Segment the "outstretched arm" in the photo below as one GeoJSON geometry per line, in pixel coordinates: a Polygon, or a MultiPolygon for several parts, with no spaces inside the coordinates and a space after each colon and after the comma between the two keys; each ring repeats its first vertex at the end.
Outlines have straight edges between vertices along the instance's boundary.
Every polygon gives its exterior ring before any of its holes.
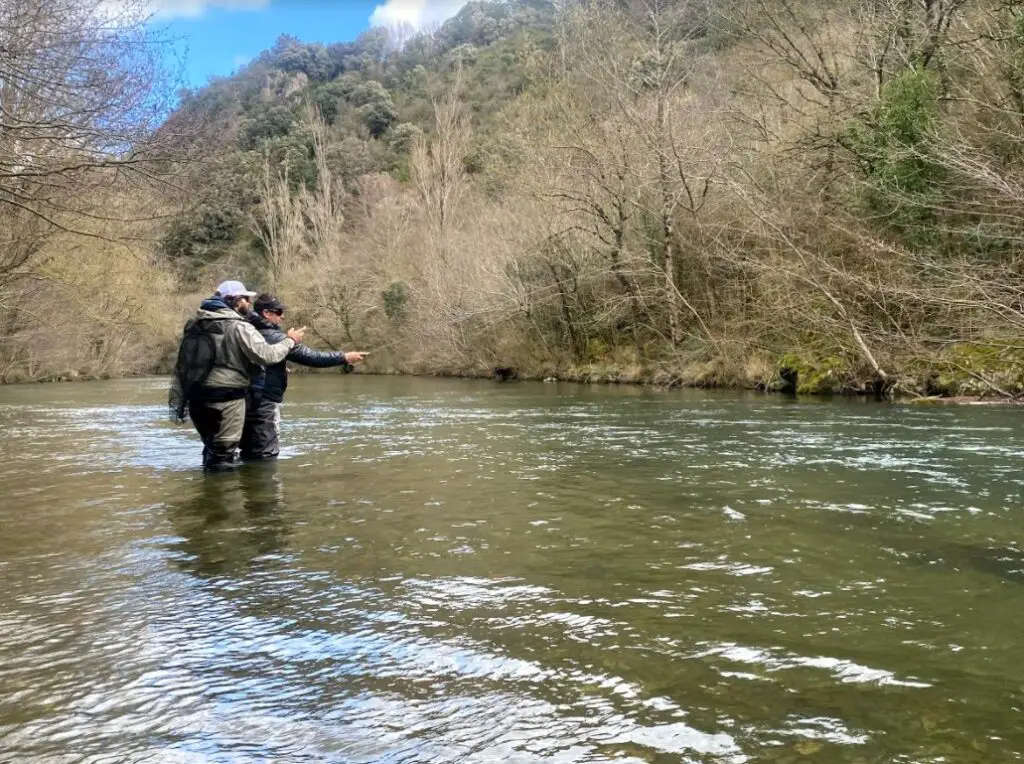
{"type": "Polygon", "coordinates": [[[339,366],[344,368],[345,372],[351,371],[355,364],[361,363],[367,353],[355,351],[348,352],[340,351],[325,352],[317,351],[300,344],[289,353],[288,360],[306,366],[323,368],[339,366]]]}
{"type": "Polygon", "coordinates": [[[321,352],[301,344],[296,346],[288,353],[287,360],[300,365],[317,368],[325,368],[350,365],[346,360],[344,352],[339,351],[321,352]]]}

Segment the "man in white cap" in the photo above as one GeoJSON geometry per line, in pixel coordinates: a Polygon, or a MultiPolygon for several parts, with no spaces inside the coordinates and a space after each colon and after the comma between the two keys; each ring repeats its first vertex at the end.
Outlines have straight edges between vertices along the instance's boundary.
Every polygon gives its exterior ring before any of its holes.
{"type": "Polygon", "coordinates": [[[179,350],[169,398],[174,418],[184,421],[186,409],[204,444],[203,467],[213,472],[235,466],[235,453],[242,436],[245,418],[245,394],[251,380],[263,367],[284,361],[291,349],[303,341],[304,329],[289,329],[284,340],[271,346],[254,326],[243,318],[251,310],[254,293],[238,281],[225,281],[218,286],[215,296],[204,301],[193,319],[186,324],[179,350]]]}

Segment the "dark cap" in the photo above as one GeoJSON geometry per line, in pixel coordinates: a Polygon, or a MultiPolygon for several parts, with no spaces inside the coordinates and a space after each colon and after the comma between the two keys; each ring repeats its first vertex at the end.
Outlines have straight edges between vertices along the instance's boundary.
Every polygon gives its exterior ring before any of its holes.
{"type": "Polygon", "coordinates": [[[274,295],[269,293],[262,293],[256,297],[253,308],[258,314],[264,311],[280,312],[281,314],[287,310],[286,306],[274,295]]]}

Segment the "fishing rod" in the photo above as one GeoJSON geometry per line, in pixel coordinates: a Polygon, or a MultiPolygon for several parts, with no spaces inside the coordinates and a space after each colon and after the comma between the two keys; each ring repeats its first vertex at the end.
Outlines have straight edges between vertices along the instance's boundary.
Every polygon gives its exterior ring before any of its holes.
{"type": "MultiPolygon", "coordinates": [[[[368,351],[357,351],[366,354],[377,354],[401,344],[425,338],[438,329],[448,329],[479,317],[504,311],[506,315],[500,315],[493,320],[487,322],[483,328],[489,329],[524,313],[523,305],[529,301],[535,307],[539,307],[564,295],[564,284],[554,283],[519,293],[515,296],[518,307],[511,309],[508,304],[474,311],[445,320],[431,322],[421,330],[412,332],[379,345],[372,345],[368,351]]],[[[605,268],[595,268],[592,272],[575,273],[575,280],[585,280],[596,277],[605,278],[611,275],[605,268]]],[[[309,327],[310,331],[329,348],[337,353],[342,351],[315,327],[315,318],[309,327]]],[[[652,274],[650,269],[621,271],[616,275],[639,277],[652,274]]]]}
{"type": "MultiPolygon", "coordinates": [[[[469,320],[497,312],[506,311],[506,315],[500,316],[495,320],[488,322],[485,328],[490,328],[504,321],[515,317],[520,314],[521,308],[511,309],[506,305],[468,312],[450,319],[430,322],[427,327],[419,331],[404,334],[403,336],[379,345],[374,345],[367,351],[355,351],[367,354],[376,354],[400,344],[429,336],[431,332],[437,329],[444,329],[456,326],[469,320]]],[[[519,304],[528,299],[536,300],[538,295],[546,291],[552,291],[560,289],[559,285],[547,285],[519,295],[519,304]]],[[[336,352],[342,351],[315,327],[315,316],[307,328],[330,349],[336,352]]]]}
{"type": "MultiPolygon", "coordinates": [[[[501,307],[497,307],[473,312],[450,319],[434,323],[427,329],[407,335],[373,347],[368,353],[377,353],[403,343],[427,337],[432,330],[450,328],[480,316],[508,309],[501,307]]],[[[495,325],[503,320],[507,320],[517,315],[516,311],[509,311],[506,315],[488,324],[488,328],[495,325]]]]}
{"type": "MultiPolygon", "coordinates": [[[[439,328],[443,329],[455,326],[477,317],[505,309],[504,306],[472,312],[446,321],[434,323],[427,329],[400,337],[382,344],[374,345],[368,350],[353,351],[365,355],[378,354],[395,346],[408,342],[427,337],[431,331],[439,328]]],[[[331,350],[339,353],[343,351],[333,343],[318,330],[312,321],[308,328],[319,340],[331,350]]],[[[501,317],[497,320],[487,323],[486,328],[494,326],[517,315],[515,311],[511,311],[506,315],[501,317]]]]}

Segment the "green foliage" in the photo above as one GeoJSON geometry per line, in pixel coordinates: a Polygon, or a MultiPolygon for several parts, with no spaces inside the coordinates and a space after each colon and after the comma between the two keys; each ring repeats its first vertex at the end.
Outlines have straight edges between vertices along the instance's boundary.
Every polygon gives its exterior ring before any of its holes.
{"type": "Polygon", "coordinates": [[[391,97],[386,88],[379,82],[375,80],[369,80],[354,87],[347,99],[355,106],[360,107],[383,101],[390,101],[391,97]]]}
{"type": "Polygon", "coordinates": [[[271,140],[283,138],[289,134],[295,121],[295,117],[290,109],[282,105],[276,105],[259,112],[250,119],[245,120],[242,124],[239,133],[238,144],[244,150],[250,151],[259,147],[264,143],[271,140]]]}
{"type": "Polygon", "coordinates": [[[284,34],[279,36],[271,49],[263,52],[256,58],[256,63],[270,69],[294,74],[302,72],[313,81],[325,81],[331,78],[334,72],[334,64],[332,58],[325,47],[319,43],[308,44],[291,35],[284,34]]]}
{"type": "Polygon", "coordinates": [[[536,66],[534,62],[542,56],[550,40],[534,30],[523,32],[513,37],[501,40],[488,48],[479,51],[471,64],[463,66],[463,100],[481,126],[486,128],[513,99],[525,92],[534,81],[536,66]]]}
{"type": "Polygon", "coordinates": [[[981,344],[956,344],[946,348],[936,361],[940,370],[931,382],[932,392],[949,395],[994,395],[997,388],[1016,391],[1024,390],[1024,351],[981,344]]]}
{"type": "Polygon", "coordinates": [[[360,121],[369,131],[370,135],[376,138],[382,136],[398,118],[398,113],[390,95],[381,83],[375,80],[370,80],[355,87],[348,99],[357,109],[360,121]]]}
{"type": "Polygon", "coordinates": [[[379,168],[371,151],[369,143],[355,136],[348,136],[331,147],[329,158],[329,164],[333,173],[340,177],[345,185],[350,186],[361,176],[373,172],[379,168]]]}
{"type": "Polygon", "coordinates": [[[284,71],[292,73],[304,72],[312,81],[324,81],[328,79],[332,71],[332,63],[324,46],[317,44],[308,45],[304,44],[293,44],[288,46],[278,54],[276,62],[278,67],[284,71]]]}
{"type": "Polygon", "coordinates": [[[941,83],[938,75],[930,70],[910,69],[888,82],[870,114],[852,124],[846,133],[847,144],[858,159],[867,181],[864,199],[871,212],[886,216],[888,224],[912,243],[926,244],[931,236],[929,224],[934,220],[935,202],[943,175],[942,169],[930,154],[929,142],[939,126],[941,83]]]}
{"type": "Polygon", "coordinates": [[[350,79],[342,78],[313,88],[310,97],[312,105],[316,108],[327,123],[333,125],[351,93],[354,86],[350,79]]]}
{"type": "MultiPolygon", "coordinates": [[[[287,169],[292,182],[316,182],[309,160],[308,140],[301,129],[302,102],[315,108],[332,128],[332,143],[345,157],[341,162],[349,178],[354,171],[389,172],[400,166],[418,133],[431,129],[433,111],[432,100],[456,60],[463,68],[466,102],[472,112],[487,121],[527,85],[526,64],[531,55],[549,40],[555,14],[549,0],[473,0],[433,35],[418,35],[400,52],[391,51],[387,30],[373,28],[353,41],[325,45],[303,42],[291,35],[281,35],[271,47],[233,77],[213,79],[208,87],[183,93],[179,111],[172,119],[210,125],[207,140],[230,140],[233,135],[240,150],[257,155],[247,165],[261,167],[264,155],[287,169]],[[385,146],[371,149],[360,144],[367,133],[373,139],[385,139],[385,146]]],[[[470,171],[481,171],[483,153],[477,152],[467,165],[470,171]]]]}
{"type": "Polygon", "coordinates": [[[486,168],[487,162],[486,150],[478,141],[474,141],[470,147],[468,152],[462,159],[464,171],[470,175],[475,175],[484,172],[486,168]]]}
{"type": "Polygon", "coordinates": [[[389,319],[396,321],[402,320],[405,316],[409,296],[407,284],[402,281],[394,281],[387,286],[382,292],[382,297],[385,313],[389,319]]]}
{"type": "Polygon", "coordinates": [[[608,342],[601,338],[593,337],[588,339],[586,346],[586,354],[589,359],[597,361],[601,360],[607,357],[612,350],[608,342]]]}
{"type": "Polygon", "coordinates": [[[359,68],[365,70],[370,70],[385,59],[390,43],[388,30],[379,27],[368,30],[360,35],[355,41],[356,57],[354,61],[358,66],[352,68],[359,68]]]}
{"type": "Polygon", "coordinates": [[[424,133],[417,125],[409,123],[401,123],[394,126],[387,140],[389,148],[397,154],[408,154],[416,140],[424,133]]]}
{"type": "Polygon", "coordinates": [[[164,255],[184,272],[189,273],[216,260],[230,245],[238,235],[243,217],[240,210],[227,206],[205,205],[174,220],[169,226],[160,243],[160,248],[164,255]]]}
{"type": "Polygon", "coordinates": [[[311,135],[305,127],[285,136],[267,141],[263,145],[264,154],[269,157],[273,166],[284,169],[287,174],[290,187],[294,189],[302,186],[315,187],[317,183],[317,173],[311,135]]]}
{"type": "Polygon", "coordinates": [[[457,46],[447,53],[445,59],[447,64],[450,68],[454,68],[458,66],[470,65],[476,62],[478,54],[478,47],[472,44],[467,43],[462,45],[457,46]]]}
{"type": "Polygon", "coordinates": [[[444,52],[468,44],[480,47],[485,47],[507,38],[526,28],[550,28],[554,16],[552,3],[548,0],[499,0],[493,3],[482,0],[473,0],[465,5],[456,16],[447,22],[436,35],[444,52]]]}
{"type": "Polygon", "coordinates": [[[408,93],[426,94],[429,79],[429,74],[426,68],[422,65],[418,65],[406,73],[400,83],[400,88],[408,93]]]}
{"type": "Polygon", "coordinates": [[[398,118],[398,113],[393,104],[390,100],[371,103],[359,108],[358,113],[360,118],[372,137],[377,138],[382,136],[398,118]]]}
{"type": "Polygon", "coordinates": [[[854,386],[855,376],[852,372],[848,361],[838,356],[815,357],[796,353],[787,353],[778,360],[778,370],[788,370],[797,374],[796,385],[796,392],[800,394],[831,394],[849,392],[854,386]]]}

